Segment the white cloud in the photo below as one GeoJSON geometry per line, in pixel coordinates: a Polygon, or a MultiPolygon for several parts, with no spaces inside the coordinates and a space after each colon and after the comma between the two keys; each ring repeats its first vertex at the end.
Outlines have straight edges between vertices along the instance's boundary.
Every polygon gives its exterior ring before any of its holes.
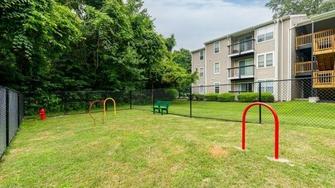
{"type": "Polygon", "coordinates": [[[258,0],[250,0],[247,4],[246,2],[238,4],[221,0],[145,0],[144,5],[148,10],[150,15],[154,18],[157,31],[166,36],[168,36],[174,33],[177,40],[177,48],[196,49],[202,47],[204,42],[224,35],[236,31],[243,29],[248,27],[271,19],[271,11],[267,8],[258,0]]]}

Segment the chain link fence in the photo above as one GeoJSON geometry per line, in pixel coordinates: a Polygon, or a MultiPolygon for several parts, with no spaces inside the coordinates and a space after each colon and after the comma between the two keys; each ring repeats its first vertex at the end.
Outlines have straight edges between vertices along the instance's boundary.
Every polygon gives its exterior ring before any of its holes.
{"type": "Polygon", "coordinates": [[[16,91],[3,87],[0,86],[0,156],[2,156],[6,149],[9,145],[16,134],[24,116],[24,110],[23,95],[22,95],[16,91]]]}
{"type": "MultiPolygon", "coordinates": [[[[280,118],[282,124],[319,127],[326,128],[335,128],[335,82],[320,84],[314,78],[306,77],[287,80],[267,80],[254,82],[237,80],[232,82],[232,84],[221,84],[194,86],[190,87],[189,92],[178,92],[178,90],[169,88],[150,89],[134,91],[132,97],[133,109],[152,111],[152,107],[156,101],[171,101],[168,113],[182,116],[203,118],[239,122],[241,121],[241,115],[243,110],[249,103],[259,101],[268,103],[276,109],[280,118]]],[[[273,120],[272,114],[265,108],[257,107],[251,110],[248,115],[248,122],[255,123],[272,124],[273,120]]],[[[335,79],[325,79],[328,80],[335,80],[335,79]]]]}

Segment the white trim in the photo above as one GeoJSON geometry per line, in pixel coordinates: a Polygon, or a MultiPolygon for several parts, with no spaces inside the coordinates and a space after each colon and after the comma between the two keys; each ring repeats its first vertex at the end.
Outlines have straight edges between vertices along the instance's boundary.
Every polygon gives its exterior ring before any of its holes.
{"type": "Polygon", "coordinates": [[[275,25],[273,24],[257,29],[256,31],[256,35],[255,40],[256,40],[256,44],[259,44],[273,40],[274,40],[275,36],[274,37],[275,33],[275,25]],[[266,36],[266,34],[271,33],[272,31],[273,35],[272,39],[268,39],[267,41],[266,36]],[[264,34],[265,36],[264,41],[259,42],[258,39],[259,36],[264,34]]]}
{"type": "Polygon", "coordinates": [[[269,42],[272,42],[276,39],[272,38],[274,39],[267,40],[260,42],[258,42],[257,38],[256,40],[256,44],[258,45],[269,42]]]}
{"type": "Polygon", "coordinates": [[[257,70],[258,69],[263,69],[268,68],[275,67],[275,53],[274,51],[270,51],[268,52],[260,53],[256,54],[256,62],[255,62],[257,70]],[[272,52],[272,66],[267,66],[266,57],[269,53],[270,55],[272,52]],[[263,55],[264,57],[264,67],[259,67],[258,61],[258,57],[260,56],[263,55]]]}
{"type": "MultiPolygon", "coordinates": [[[[205,53],[204,64],[205,72],[204,70],[205,74],[205,80],[204,81],[206,86],[207,84],[207,51],[205,46],[205,53]]],[[[207,89],[205,86],[204,93],[207,93],[207,89]]]]}
{"type": "Polygon", "coordinates": [[[213,74],[216,75],[220,74],[221,70],[221,66],[219,62],[215,62],[213,65],[213,74]],[[219,67],[218,68],[218,72],[214,72],[217,70],[215,70],[215,66],[217,63],[219,67]]]}
{"type": "Polygon", "coordinates": [[[200,78],[204,78],[205,76],[205,68],[203,67],[199,67],[199,76],[200,78]],[[203,76],[201,76],[200,72],[201,74],[201,69],[203,69],[202,74],[203,72],[203,76]]]}
{"type": "Polygon", "coordinates": [[[221,51],[221,41],[216,41],[214,42],[213,43],[213,53],[215,54],[219,54],[221,51]],[[219,51],[217,52],[215,52],[215,44],[218,43],[218,45],[219,51]]]}
{"type": "Polygon", "coordinates": [[[219,89],[218,95],[220,92],[220,82],[213,82],[214,88],[214,93],[216,93],[216,88],[218,85],[219,89]]]}
{"type": "Polygon", "coordinates": [[[199,58],[200,62],[203,62],[205,58],[205,50],[200,50],[199,53],[199,58]],[[203,52],[203,59],[201,59],[201,52],[203,52]]]}

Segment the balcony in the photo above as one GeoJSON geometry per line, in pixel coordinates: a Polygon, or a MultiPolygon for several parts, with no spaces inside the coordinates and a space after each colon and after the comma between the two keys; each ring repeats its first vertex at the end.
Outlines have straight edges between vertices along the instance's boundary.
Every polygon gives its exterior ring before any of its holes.
{"type": "Polygon", "coordinates": [[[296,37],[296,49],[298,49],[311,48],[312,46],[312,41],[313,37],[312,34],[306,34],[308,35],[304,35],[296,37]]]}
{"type": "Polygon", "coordinates": [[[330,70],[328,71],[317,71],[313,73],[313,87],[316,88],[335,88],[335,70],[330,70]]]}
{"type": "Polygon", "coordinates": [[[295,74],[298,75],[311,74],[313,70],[313,65],[312,61],[307,61],[309,62],[299,62],[295,63],[295,74]]]}
{"type": "Polygon", "coordinates": [[[333,29],[329,29],[331,30],[327,30],[315,33],[314,35],[313,46],[313,51],[314,55],[326,54],[335,52],[335,37],[334,39],[335,30],[333,29]]]}
{"type": "Polygon", "coordinates": [[[228,70],[228,79],[239,79],[254,78],[254,65],[247,65],[249,66],[245,66],[230,68],[228,70]]]}
{"type": "Polygon", "coordinates": [[[255,40],[253,39],[249,39],[251,40],[247,40],[236,43],[233,44],[228,46],[229,48],[229,57],[233,57],[243,55],[249,54],[254,52],[255,44],[255,40]]]}

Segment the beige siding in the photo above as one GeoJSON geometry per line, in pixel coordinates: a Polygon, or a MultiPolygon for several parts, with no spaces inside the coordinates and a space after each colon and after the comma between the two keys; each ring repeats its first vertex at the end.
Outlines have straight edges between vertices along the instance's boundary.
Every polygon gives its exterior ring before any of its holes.
{"type": "MultiPolygon", "coordinates": [[[[296,54],[295,53],[295,36],[294,25],[306,20],[307,16],[293,16],[288,19],[284,20],[274,20],[272,24],[254,30],[254,35],[256,39],[254,56],[250,56],[254,58],[255,70],[255,81],[264,80],[291,79],[294,75],[294,66],[296,54]],[[273,53],[273,66],[270,67],[258,68],[257,65],[258,54],[265,54],[267,53],[273,53]],[[257,40],[257,31],[260,29],[268,28],[273,26],[274,34],[273,38],[274,39],[258,43],[257,40]]],[[[192,53],[192,69],[193,73],[196,69],[205,68],[204,77],[199,79],[195,85],[213,85],[207,88],[206,93],[214,93],[214,83],[229,84],[232,82],[228,79],[228,68],[237,67],[239,59],[234,58],[233,63],[229,55],[228,45],[232,42],[230,38],[220,38],[220,52],[216,54],[214,52],[214,42],[205,45],[205,56],[204,60],[200,61],[200,51],[196,51],[192,53]],[[214,74],[214,63],[220,63],[220,70],[219,74],[214,74]]],[[[294,90],[295,86],[288,82],[276,83],[274,85],[274,93],[276,100],[290,100],[295,97],[297,92],[294,90]]],[[[226,92],[230,90],[228,86],[220,88],[220,92],[226,92]]],[[[234,82],[238,82],[242,80],[234,80],[234,82]]]]}
{"type": "MultiPolygon", "coordinates": [[[[206,59],[207,65],[206,63],[207,81],[207,85],[214,85],[215,83],[226,84],[228,83],[228,67],[230,64],[230,59],[228,56],[228,49],[229,39],[225,39],[220,41],[220,52],[218,53],[214,53],[214,43],[213,43],[206,45],[206,59]],[[220,73],[218,74],[214,74],[214,64],[219,62],[220,66],[220,73]]],[[[213,93],[214,91],[214,87],[208,87],[207,89],[207,93],[213,93]]],[[[226,92],[229,90],[225,88],[220,88],[220,92],[226,92]]]]}
{"type": "MultiPolygon", "coordinates": [[[[200,60],[200,51],[197,51],[192,53],[192,72],[196,72],[198,69],[198,73],[201,73],[200,72],[200,69],[203,68],[204,70],[204,76],[202,77],[199,76],[199,74],[198,75],[199,77],[199,80],[192,86],[198,86],[207,84],[205,82],[206,74],[205,65],[205,61],[206,57],[205,56],[203,60],[200,60]]],[[[195,89],[194,93],[199,93],[200,91],[196,89],[195,89]]]]}

